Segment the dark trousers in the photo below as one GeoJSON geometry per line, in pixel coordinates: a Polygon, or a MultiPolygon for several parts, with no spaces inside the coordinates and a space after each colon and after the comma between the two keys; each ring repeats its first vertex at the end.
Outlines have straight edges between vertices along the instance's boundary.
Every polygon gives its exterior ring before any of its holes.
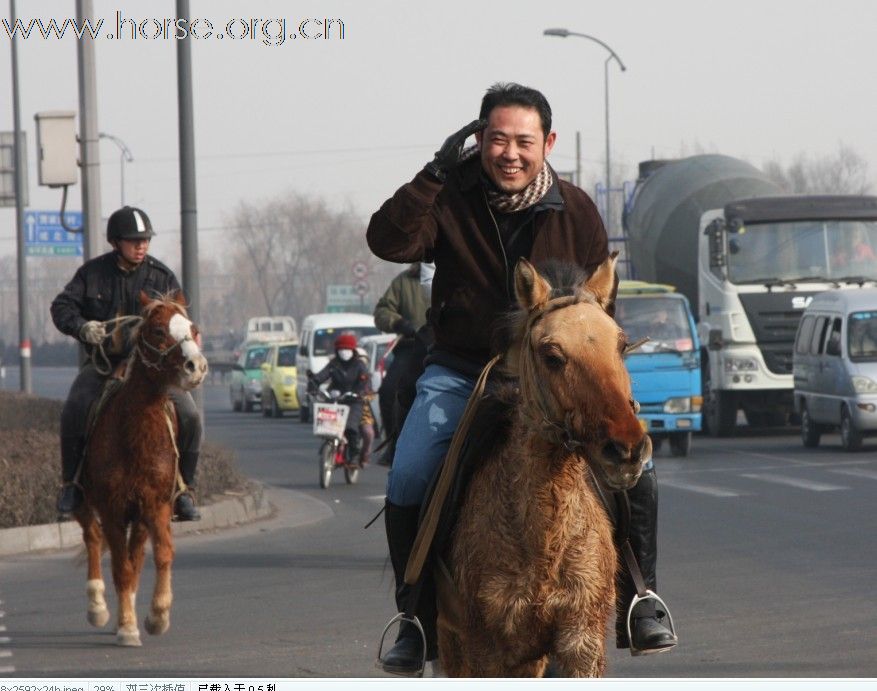
{"type": "MultiPolygon", "coordinates": [[[[69,393],[61,414],[61,440],[62,474],[63,481],[68,482],[72,481],[82,457],[84,447],[88,414],[92,405],[98,398],[107,376],[100,374],[90,362],[83,367],[71,386],[69,393]]],[[[203,434],[201,418],[196,405],[190,393],[177,389],[170,389],[169,396],[177,413],[179,429],[177,442],[181,457],[181,473],[187,485],[194,484],[194,474],[203,434]]]]}

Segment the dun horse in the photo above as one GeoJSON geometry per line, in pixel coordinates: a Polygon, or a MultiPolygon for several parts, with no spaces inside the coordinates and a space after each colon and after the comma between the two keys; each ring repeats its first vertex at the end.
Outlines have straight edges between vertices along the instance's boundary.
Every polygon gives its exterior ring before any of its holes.
{"type": "Polygon", "coordinates": [[[151,634],[162,634],[169,628],[171,601],[171,565],[174,553],[171,531],[172,503],[177,485],[176,417],[168,396],[169,386],[192,390],[204,380],[208,365],[195,340],[198,332],[187,316],[181,293],[152,301],[141,291],[142,321],[132,336],[135,344],[121,384],[109,402],[101,408],[89,437],[81,480],[85,501],[74,515],[82,527],[88,562],[88,621],[95,626],[104,626],[109,618],[100,563],[103,543],[110,549],[113,579],[118,599],[117,643],[123,646],[139,646],[140,638],[135,609],[136,595],[144,560],[146,539],[151,539],[156,570],[155,588],[144,628],[151,634]]]}
{"type": "Polygon", "coordinates": [[[617,558],[610,521],[592,481],[611,492],[633,487],[651,453],[651,442],[637,421],[629,378],[622,359],[627,344],[623,333],[611,317],[615,288],[615,257],[611,257],[587,280],[582,279],[562,296],[524,259],[514,272],[519,311],[507,325],[510,342],[500,364],[516,387],[506,433],[478,463],[467,489],[448,551],[451,580],[437,578],[439,594],[438,642],[441,665],[449,676],[542,676],[550,654],[568,676],[600,676],[605,668],[605,642],[609,617],[614,613],[617,558]]]}

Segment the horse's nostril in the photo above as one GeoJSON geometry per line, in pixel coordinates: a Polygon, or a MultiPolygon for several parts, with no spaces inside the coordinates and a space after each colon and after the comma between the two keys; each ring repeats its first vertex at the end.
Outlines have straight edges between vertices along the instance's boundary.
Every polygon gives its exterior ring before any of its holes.
{"type": "Polygon", "coordinates": [[[609,440],[603,449],[605,455],[618,461],[626,461],[630,459],[631,455],[630,447],[622,442],[615,440],[609,440]]]}
{"type": "Polygon", "coordinates": [[[184,367],[185,367],[186,371],[190,373],[194,373],[196,368],[196,367],[195,363],[191,360],[187,360],[184,367]]]}

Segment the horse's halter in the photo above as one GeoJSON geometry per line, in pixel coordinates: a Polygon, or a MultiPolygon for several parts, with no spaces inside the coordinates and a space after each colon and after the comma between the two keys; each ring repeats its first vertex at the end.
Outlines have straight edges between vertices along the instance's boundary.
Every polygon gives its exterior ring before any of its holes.
{"type": "MultiPolygon", "coordinates": [[[[189,341],[195,341],[190,332],[170,346],[163,348],[154,346],[147,341],[142,332],[135,347],[135,349],[142,363],[147,367],[153,369],[160,370],[165,358],[169,356],[175,349],[182,348],[183,344],[189,341]],[[141,345],[157,356],[153,361],[149,361],[140,347],[141,345]]],[[[184,314],[181,312],[176,312],[176,314],[184,314]]]]}
{"type": "MultiPolygon", "coordinates": [[[[537,384],[534,350],[531,344],[532,329],[539,320],[550,312],[583,302],[588,302],[586,298],[574,295],[569,295],[552,299],[542,305],[533,306],[529,313],[522,343],[521,354],[522,375],[520,379],[520,387],[523,395],[534,402],[541,418],[540,427],[543,438],[553,444],[561,446],[571,453],[586,446],[586,441],[576,436],[572,429],[572,411],[567,412],[562,423],[551,419],[550,404],[544,388],[537,384]]],[[[624,354],[639,348],[647,339],[643,339],[625,347],[624,354]]],[[[639,403],[632,398],[628,401],[635,413],[639,411],[639,403]]]]}

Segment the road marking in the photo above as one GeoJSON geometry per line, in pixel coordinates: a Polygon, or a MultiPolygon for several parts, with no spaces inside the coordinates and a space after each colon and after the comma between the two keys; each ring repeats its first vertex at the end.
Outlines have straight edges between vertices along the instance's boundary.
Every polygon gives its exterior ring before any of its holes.
{"type": "Polygon", "coordinates": [[[847,490],[850,488],[841,486],[778,475],[766,474],[744,473],[741,477],[779,484],[812,491],[826,491],[847,490]]]}
{"type": "Polygon", "coordinates": [[[11,674],[15,672],[16,670],[14,666],[0,666],[0,674],[11,674]]]}
{"type": "Polygon", "coordinates": [[[660,486],[667,486],[679,489],[708,495],[716,497],[740,497],[742,493],[719,487],[700,484],[672,479],[668,479],[666,475],[662,475],[659,481],[660,486]]]}
{"type": "Polygon", "coordinates": [[[0,658],[5,658],[12,657],[12,651],[4,650],[0,650],[0,658]]]}
{"type": "Polygon", "coordinates": [[[865,478],[873,480],[877,480],[877,470],[860,469],[856,468],[842,469],[831,469],[831,472],[856,477],[865,478]]]}
{"type": "Polygon", "coordinates": [[[364,497],[367,501],[383,503],[386,499],[386,495],[382,494],[383,495],[373,495],[364,497]]]}
{"type": "Polygon", "coordinates": [[[11,642],[11,638],[7,637],[0,637],[0,644],[7,644],[11,642]]]}

